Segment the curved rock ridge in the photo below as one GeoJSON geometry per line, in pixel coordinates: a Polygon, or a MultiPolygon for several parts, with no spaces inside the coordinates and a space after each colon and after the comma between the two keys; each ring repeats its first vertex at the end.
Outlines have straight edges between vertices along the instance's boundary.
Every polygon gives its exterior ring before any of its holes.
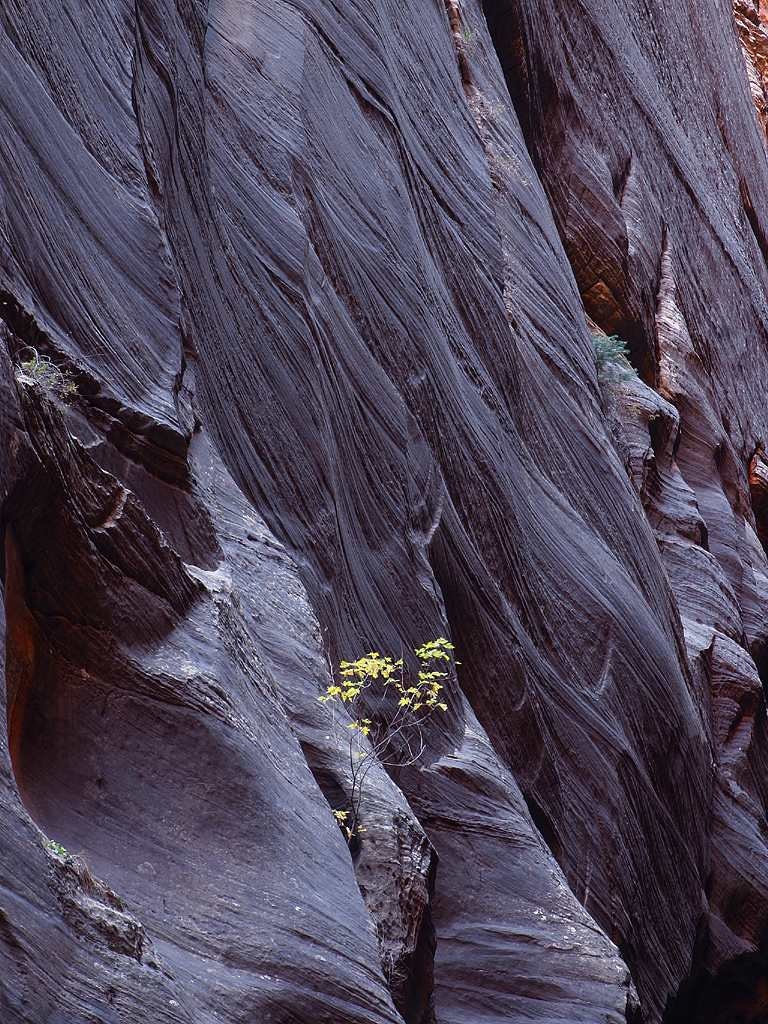
{"type": "Polygon", "coordinates": [[[678,4],[523,0],[139,0],[7,0],[0,12],[0,478],[4,728],[0,734],[0,1017],[4,1024],[287,1024],[657,1023],[695,1010],[761,1012],[757,975],[768,916],[768,740],[764,686],[768,662],[767,250],[763,20],[755,5],[686,0],[678,4]],[[416,764],[371,770],[361,814],[365,831],[349,846],[331,815],[350,800],[349,749],[319,697],[340,660],[373,648],[397,653],[439,636],[451,637],[459,658],[416,764]],[[67,403],[17,372],[32,348],[73,375],[79,390],[67,403]],[[617,334],[635,370],[597,372],[594,337],[617,334]],[[734,970],[750,976],[738,1006],[721,1003],[734,970]]]}

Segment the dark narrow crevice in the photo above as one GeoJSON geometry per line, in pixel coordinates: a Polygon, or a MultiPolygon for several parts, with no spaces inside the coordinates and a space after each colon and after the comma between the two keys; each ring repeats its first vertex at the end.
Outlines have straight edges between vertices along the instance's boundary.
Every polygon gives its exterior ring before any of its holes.
{"type": "Polygon", "coordinates": [[[746,182],[740,180],[740,192],[742,203],[747,219],[750,228],[756,243],[762,255],[764,262],[768,268],[768,239],[755,210],[746,182]]]}
{"type": "Polygon", "coordinates": [[[683,984],[675,998],[670,1001],[663,1019],[663,1024],[766,1024],[768,1020],[768,952],[763,951],[744,954],[729,961],[718,971],[714,973],[703,970],[698,971],[683,984]]]}
{"type": "Polygon", "coordinates": [[[627,189],[633,170],[633,153],[628,153],[617,167],[612,176],[614,196],[619,205],[623,206],[624,201],[627,189]]]}
{"type": "Polygon", "coordinates": [[[722,490],[735,516],[741,517],[749,515],[750,499],[746,495],[743,485],[744,477],[744,470],[728,440],[724,439],[716,446],[713,454],[716,468],[720,478],[722,490]]]}
{"type": "Polygon", "coordinates": [[[763,642],[752,644],[750,652],[754,661],[762,686],[764,695],[768,696],[768,644],[763,642]]]}
{"type": "Polygon", "coordinates": [[[642,1008],[637,998],[634,987],[629,993],[628,991],[625,1012],[625,1016],[626,1024],[645,1024],[645,1020],[642,1008]]]}
{"type": "MultiPolygon", "coordinates": [[[[347,842],[361,893],[377,932],[382,970],[394,1004],[406,1024],[435,1024],[434,1005],[434,965],[436,938],[431,909],[433,901],[437,866],[437,859],[433,850],[428,875],[428,899],[423,911],[415,946],[411,949],[402,950],[398,957],[393,957],[387,935],[386,918],[382,922],[377,912],[377,905],[381,897],[374,884],[370,895],[365,881],[372,869],[376,872],[376,854],[372,855],[372,864],[363,864],[363,845],[371,839],[357,833],[347,842]]],[[[328,755],[307,741],[300,741],[304,757],[316,782],[331,810],[352,811],[349,797],[336,771],[328,763],[328,755]]],[[[392,821],[397,832],[397,813],[392,821]]]]}
{"type": "Polygon", "coordinates": [[[748,465],[748,477],[751,505],[754,516],[756,533],[764,550],[768,555],[768,459],[763,442],[761,440],[757,446],[748,465]]]}
{"type": "MultiPolygon", "coordinates": [[[[525,27],[523,21],[522,5],[510,0],[483,0],[483,10],[491,39],[502,70],[507,88],[519,121],[527,147],[535,165],[534,127],[532,113],[532,75],[525,43],[525,27]]],[[[554,81],[550,85],[550,91],[554,92],[554,81]]]]}
{"type": "Polygon", "coordinates": [[[563,845],[550,818],[532,795],[524,793],[524,799],[530,815],[541,837],[557,861],[562,866],[563,845]]]}
{"type": "MultiPolygon", "coordinates": [[[[341,811],[352,812],[352,807],[348,796],[337,774],[330,767],[322,762],[326,759],[318,749],[306,741],[300,743],[305,759],[318,787],[326,800],[331,811],[341,811]]],[[[361,839],[360,835],[354,835],[348,843],[350,853],[353,863],[357,861],[361,847],[361,839]]]]}
{"type": "Polygon", "coordinates": [[[51,647],[28,603],[29,569],[13,529],[10,525],[5,528],[4,545],[5,566],[4,591],[6,614],[6,719],[9,753],[18,793],[28,813],[46,835],[70,848],[76,843],[67,801],[59,799],[58,785],[49,784],[61,763],[57,758],[65,737],[72,752],[76,751],[78,739],[73,728],[62,728],[59,718],[74,713],[57,681],[60,675],[51,647]]]}
{"type": "Polygon", "coordinates": [[[602,292],[595,300],[590,292],[582,292],[581,297],[586,315],[607,335],[616,335],[626,344],[626,358],[640,379],[649,387],[656,389],[658,381],[658,359],[655,340],[649,342],[649,333],[644,323],[629,313],[621,303],[612,302],[607,317],[602,292]]]}
{"type": "Polygon", "coordinates": [[[23,568],[20,554],[11,527],[6,527],[4,539],[4,572],[3,583],[6,618],[6,719],[9,751],[19,793],[24,800],[24,778],[22,768],[22,740],[29,709],[34,693],[36,673],[42,650],[38,626],[26,603],[23,568]]]}
{"type": "Polygon", "coordinates": [[[648,425],[649,437],[654,457],[658,460],[662,460],[665,456],[670,437],[671,432],[674,428],[674,424],[670,417],[662,415],[660,413],[652,416],[649,420],[648,425]]]}
{"type": "Polygon", "coordinates": [[[437,867],[437,859],[433,858],[429,873],[429,903],[424,913],[416,947],[405,969],[398,974],[397,969],[388,980],[395,1004],[407,1024],[436,1024],[434,1000],[434,967],[436,948],[436,936],[431,909],[433,904],[437,867]]]}

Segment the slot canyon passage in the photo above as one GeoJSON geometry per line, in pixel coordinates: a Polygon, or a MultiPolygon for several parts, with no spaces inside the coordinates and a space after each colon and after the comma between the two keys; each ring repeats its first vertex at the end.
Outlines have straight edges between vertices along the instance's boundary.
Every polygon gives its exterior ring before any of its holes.
{"type": "Polygon", "coordinates": [[[0,694],[0,1024],[767,1024],[768,994],[768,8],[753,0],[272,0],[2,0],[0,10],[0,694]],[[401,686],[417,678],[417,649],[445,637],[454,649],[426,666],[443,672],[406,758],[377,743],[391,721],[393,684],[363,688],[359,720],[334,692],[343,662],[371,652],[402,659],[401,686]]]}

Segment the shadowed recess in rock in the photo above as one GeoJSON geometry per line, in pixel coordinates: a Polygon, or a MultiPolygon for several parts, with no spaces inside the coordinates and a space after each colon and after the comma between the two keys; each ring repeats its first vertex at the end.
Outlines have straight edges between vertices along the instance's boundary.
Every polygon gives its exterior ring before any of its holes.
{"type": "Polygon", "coordinates": [[[768,955],[761,952],[743,954],[729,962],[713,974],[703,972],[700,976],[687,980],[676,997],[672,999],[663,1019],[663,1024],[763,1024],[768,1018],[768,955]]]}

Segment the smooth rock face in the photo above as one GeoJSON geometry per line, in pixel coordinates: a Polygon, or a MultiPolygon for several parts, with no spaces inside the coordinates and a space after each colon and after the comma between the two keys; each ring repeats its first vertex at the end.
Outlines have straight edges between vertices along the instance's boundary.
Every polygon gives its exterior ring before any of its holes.
{"type": "MultiPolygon", "coordinates": [[[[683,985],[673,1012],[760,1020],[760,948],[768,924],[768,167],[756,82],[764,75],[757,51],[747,67],[731,11],[717,0],[622,4],[620,0],[6,0],[0,10],[0,506],[3,532],[1,635],[7,729],[0,729],[0,1020],[2,1024],[656,1024],[683,985]],[[450,635],[460,660],[417,765],[371,772],[361,815],[366,831],[350,851],[331,814],[349,799],[348,750],[318,697],[334,664],[372,649],[395,652],[450,635]],[[79,392],[68,405],[13,370],[28,345],[73,372],[79,392]],[[598,379],[590,332],[622,335],[639,375],[598,379]]],[[[759,13],[737,4],[742,40],[763,39],[759,13]]]]}

